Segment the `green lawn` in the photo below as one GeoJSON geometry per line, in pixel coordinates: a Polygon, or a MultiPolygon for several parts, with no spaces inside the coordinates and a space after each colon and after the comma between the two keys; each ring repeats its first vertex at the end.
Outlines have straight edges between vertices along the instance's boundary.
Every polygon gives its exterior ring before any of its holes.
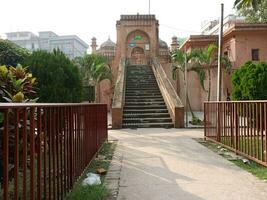
{"type": "Polygon", "coordinates": [[[243,161],[239,159],[232,159],[232,158],[228,156],[227,152],[234,153],[227,149],[224,149],[224,147],[222,152],[221,150],[222,148],[217,144],[211,141],[205,141],[201,139],[200,139],[197,141],[214,152],[224,157],[239,167],[249,172],[257,177],[262,180],[266,180],[267,182],[267,167],[250,160],[250,164],[247,164],[243,163],[243,161]]]}
{"type": "MultiPolygon", "coordinates": [[[[265,151],[264,153],[266,143],[265,136],[262,138],[259,136],[252,136],[250,137],[240,137],[238,141],[239,151],[240,151],[246,154],[254,157],[260,160],[265,161],[265,151]]],[[[222,137],[221,139],[221,143],[231,147],[235,148],[235,141],[230,141],[230,137],[222,137]]]]}
{"type": "Polygon", "coordinates": [[[96,173],[97,168],[103,168],[107,170],[108,170],[114,151],[116,147],[116,142],[109,142],[104,144],[98,155],[99,155],[98,158],[94,159],[86,170],[84,174],[80,179],[75,185],[72,191],[72,192],[67,195],[66,200],[96,200],[101,200],[108,196],[108,192],[104,185],[104,176],[101,176],[101,185],[89,186],[84,186],[83,187],[82,182],[85,178],[87,173],[90,172],[96,173]]]}

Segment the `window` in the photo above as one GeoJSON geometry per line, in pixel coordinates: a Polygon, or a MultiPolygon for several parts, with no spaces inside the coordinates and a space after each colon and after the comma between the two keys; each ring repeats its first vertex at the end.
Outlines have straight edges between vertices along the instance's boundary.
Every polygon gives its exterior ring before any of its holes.
{"type": "Polygon", "coordinates": [[[259,59],[259,49],[252,49],[251,52],[252,57],[252,61],[258,61],[259,59]]]}
{"type": "Polygon", "coordinates": [[[35,49],[34,44],[33,42],[32,45],[32,49],[35,49]]]}

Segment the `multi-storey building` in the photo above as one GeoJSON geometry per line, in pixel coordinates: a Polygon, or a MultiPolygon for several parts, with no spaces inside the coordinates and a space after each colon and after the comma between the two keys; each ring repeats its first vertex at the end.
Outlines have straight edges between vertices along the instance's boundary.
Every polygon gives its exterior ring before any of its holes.
{"type": "Polygon", "coordinates": [[[22,47],[27,49],[31,51],[34,51],[39,49],[48,51],[50,52],[54,50],[52,49],[59,49],[63,52],[71,59],[82,56],[86,53],[89,46],[82,40],[77,36],[75,35],[60,36],[51,31],[42,31],[44,32],[39,32],[39,36],[36,35],[30,32],[16,32],[6,33],[7,37],[7,39],[17,44],[22,47]]]}

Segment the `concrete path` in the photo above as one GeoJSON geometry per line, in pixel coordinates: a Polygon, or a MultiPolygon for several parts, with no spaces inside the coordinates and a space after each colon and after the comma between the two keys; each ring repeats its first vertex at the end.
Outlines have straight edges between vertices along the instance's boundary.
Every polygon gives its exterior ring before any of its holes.
{"type": "Polygon", "coordinates": [[[126,129],[124,130],[113,130],[109,131],[110,139],[119,139],[117,154],[121,154],[121,161],[118,200],[201,200],[205,199],[214,200],[267,200],[267,184],[223,158],[196,142],[193,138],[199,138],[203,136],[203,130],[169,129],[144,129],[130,130],[126,129]]]}

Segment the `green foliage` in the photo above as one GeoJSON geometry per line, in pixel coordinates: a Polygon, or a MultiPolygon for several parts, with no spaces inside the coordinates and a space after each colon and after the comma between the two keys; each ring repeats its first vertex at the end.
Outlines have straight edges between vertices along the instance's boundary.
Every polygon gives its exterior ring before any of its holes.
{"type": "Polygon", "coordinates": [[[25,49],[20,47],[14,43],[10,41],[6,40],[0,39],[0,65],[12,66],[16,66],[18,63],[22,63],[23,62],[25,58],[26,58],[31,54],[25,49]]]}
{"type": "Polygon", "coordinates": [[[36,96],[35,86],[36,84],[36,78],[33,77],[32,74],[27,72],[27,68],[23,68],[19,63],[16,67],[8,67],[4,65],[0,67],[0,82],[1,102],[34,102],[38,99],[33,99],[34,96],[36,96]]]}
{"type": "Polygon", "coordinates": [[[81,65],[81,69],[83,76],[85,82],[89,85],[93,86],[99,83],[103,80],[107,79],[111,81],[112,81],[112,75],[110,67],[107,64],[107,60],[103,57],[95,54],[91,54],[89,55],[85,55],[82,61],[81,65]]]}
{"type": "Polygon", "coordinates": [[[82,102],[82,82],[79,70],[65,54],[58,50],[55,50],[51,53],[44,51],[36,51],[24,62],[28,65],[34,76],[36,76],[38,80],[38,86],[40,99],[39,102],[52,103],[61,103],[82,102]]]}
{"type": "MultiPolygon", "coordinates": [[[[202,69],[206,68],[208,72],[208,90],[207,88],[208,95],[207,100],[210,101],[211,91],[211,68],[216,65],[217,65],[218,57],[216,54],[217,46],[213,44],[210,44],[207,48],[201,49],[193,49],[191,55],[192,53],[193,61],[193,69],[198,73],[203,89],[205,90],[204,84],[205,76],[206,78],[205,73],[202,69]]],[[[222,64],[227,72],[229,73],[231,69],[231,63],[228,57],[224,57],[223,55],[221,62],[222,60],[222,64]]]]}
{"type": "Polygon", "coordinates": [[[241,3],[236,6],[238,13],[240,16],[244,16],[246,19],[246,21],[253,23],[267,23],[267,0],[242,0],[246,3],[241,4],[241,3]]]}
{"type": "Polygon", "coordinates": [[[247,62],[234,72],[232,76],[233,89],[232,96],[234,100],[266,100],[267,98],[267,63],[262,62],[260,63],[255,64],[251,62],[247,62]]]}
{"type": "MultiPolygon", "coordinates": [[[[90,95],[91,97],[95,97],[97,101],[98,100],[97,85],[103,80],[107,80],[105,79],[112,81],[112,75],[111,68],[108,66],[107,61],[104,57],[94,54],[89,54],[91,55],[86,55],[82,58],[76,59],[76,65],[81,67],[81,72],[83,77],[84,85],[88,86],[92,86],[88,88],[90,88],[94,87],[95,89],[95,95],[90,95]]],[[[93,99],[89,98],[89,102],[93,99]]]]}
{"type": "Polygon", "coordinates": [[[264,0],[235,0],[234,5],[234,7],[238,8],[236,9],[249,8],[255,8],[259,6],[264,0]]]}
{"type": "Polygon", "coordinates": [[[206,91],[204,84],[205,78],[206,80],[206,75],[204,69],[200,67],[194,67],[193,65],[192,70],[194,71],[198,74],[200,81],[200,82],[202,89],[206,91]]]}

